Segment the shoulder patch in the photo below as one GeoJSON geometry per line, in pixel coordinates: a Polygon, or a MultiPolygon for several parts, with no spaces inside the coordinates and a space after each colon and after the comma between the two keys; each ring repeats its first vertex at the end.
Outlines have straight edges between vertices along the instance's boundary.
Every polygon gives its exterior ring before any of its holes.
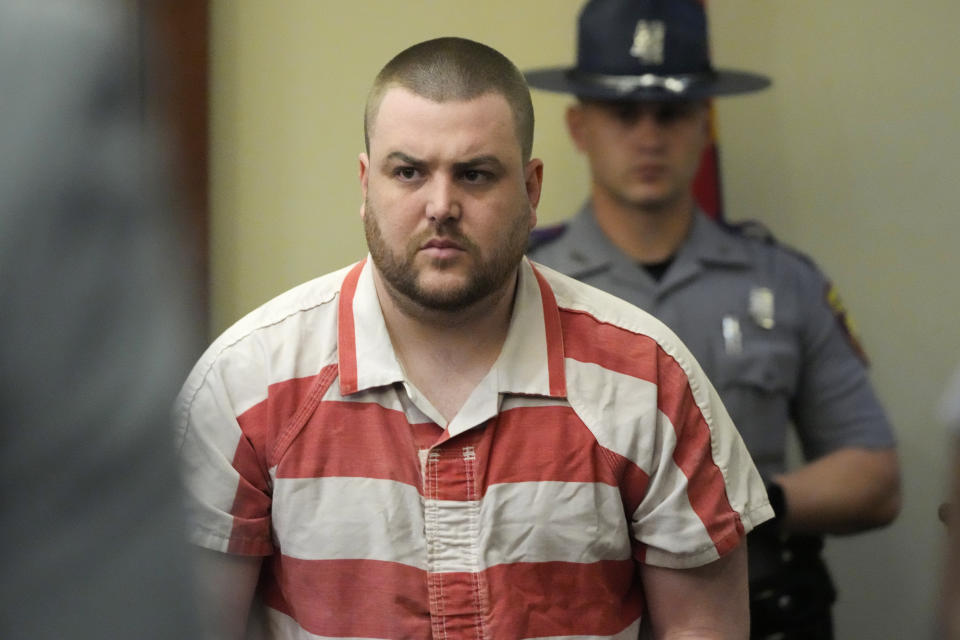
{"type": "Polygon", "coordinates": [[[538,227],[532,230],[529,237],[527,247],[527,252],[531,252],[540,247],[548,244],[561,237],[567,230],[568,224],[566,222],[544,227],[538,227]]]}
{"type": "Polygon", "coordinates": [[[852,348],[865,365],[869,365],[869,360],[861,344],[855,324],[852,319],[849,312],[845,306],[835,285],[828,282],[825,288],[825,299],[852,348]]]}

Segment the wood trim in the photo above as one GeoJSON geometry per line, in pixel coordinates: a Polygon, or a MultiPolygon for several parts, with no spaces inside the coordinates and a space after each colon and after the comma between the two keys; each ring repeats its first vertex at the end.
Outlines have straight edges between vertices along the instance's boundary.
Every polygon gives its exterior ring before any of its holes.
{"type": "Polygon", "coordinates": [[[138,0],[142,42],[145,54],[145,100],[148,117],[157,117],[165,126],[169,139],[170,165],[177,188],[177,201],[185,210],[190,238],[193,244],[194,270],[201,309],[197,316],[205,321],[209,316],[209,128],[208,124],[209,76],[209,0],[138,0]]]}

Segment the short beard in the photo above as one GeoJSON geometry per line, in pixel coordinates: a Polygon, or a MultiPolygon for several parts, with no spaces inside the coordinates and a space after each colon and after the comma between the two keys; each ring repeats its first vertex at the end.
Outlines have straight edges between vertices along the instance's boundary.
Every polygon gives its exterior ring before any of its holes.
{"type": "MultiPolygon", "coordinates": [[[[502,241],[492,248],[489,259],[483,261],[481,249],[461,232],[457,221],[441,222],[411,239],[401,253],[394,253],[383,239],[376,211],[367,199],[365,203],[364,228],[368,247],[373,261],[381,275],[392,290],[395,297],[397,293],[425,310],[444,312],[461,311],[498,292],[513,275],[525,252],[529,235],[529,205],[517,215],[501,237],[502,241]],[[423,288],[419,281],[421,273],[415,265],[416,256],[423,244],[433,237],[447,238],[459,244],[476,261],[469,278],[462,286],[431,289],[423,288]]],[[[443,261],[437,260],[433,266],[443,268],[443,261]]]]}

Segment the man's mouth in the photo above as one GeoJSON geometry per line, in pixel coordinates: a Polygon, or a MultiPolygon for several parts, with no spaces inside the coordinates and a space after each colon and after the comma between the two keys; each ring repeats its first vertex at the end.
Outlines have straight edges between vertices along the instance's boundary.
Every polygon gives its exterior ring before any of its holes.
{"type": "Polygon", "coordinates": [[[449,238],[437,238],[435,237],[422,244],[419,251],[435,259],[449,259],[454,258],[462,254],[464,250],[463,245],[449,238]]]}
{"type": "Polygon", "coordinates": [[[422,245],[421,249],[453,250],[462,250],[462,246],[458,243],[450,239],[442,238],[433,238],[422,245]]]}
{"type": "Polygon", "coordinates": [[[635,166],[633,169],[633,174],[646,178],[651,178],[658,177],[664,174],[666,170],[665,165],[654,163],[646,163],[635,166]]]}

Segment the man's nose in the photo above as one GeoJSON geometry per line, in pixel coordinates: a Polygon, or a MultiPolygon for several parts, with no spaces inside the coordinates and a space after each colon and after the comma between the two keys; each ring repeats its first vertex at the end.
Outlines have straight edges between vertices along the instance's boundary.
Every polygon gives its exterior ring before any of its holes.
{"type": "Polygon", "coordinates": [[[644,111],[639,111],[629,124],[628,131],[629,137],[639,144],[654,146],[662,144],[665,127],[655,113],[644,111]]]}
{"type": "Polygon", "coordinates": [[[442,223],[451,219],[455,220],[459,219],[462,212],[459,190],[453,178],[446,176],[434,176],[428,186],[426,208],[425,213],[430,220],[437,223],[442,223]]]}

